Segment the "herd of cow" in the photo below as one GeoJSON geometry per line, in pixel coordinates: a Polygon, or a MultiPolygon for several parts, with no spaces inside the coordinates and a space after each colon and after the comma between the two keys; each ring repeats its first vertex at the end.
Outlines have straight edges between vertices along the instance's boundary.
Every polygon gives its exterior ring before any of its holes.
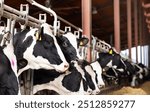
{"type": "Polygon", "coordinates": [[[15,34],[11,39],[9,43],[0,47],[0,95],[11,95],[20,94],[20,83],[18,77],[25,71],[29,69],[34,69],[33,86],[33,90],[32,94],[36,94],[38,91],[45,90],[52,90],[58,93],[63,95],[82,94],[90,95],[91,94],[99,94],[102,88],[108,86],[117,85],[137,87],[144,82],[150,79],[150,71],[147,67],[142,64],[136,64],[124,59],[112,48],[107,52],[100,52],[98,58],[94,61],[90,63],[83,59],[80,55],[78,49],[79,46],[83,46],[88,43],[88,39],[84,37],[78,38],[73,34],[71,32],[67,32],[58,36],[54,36],[53,32],[48,24],[42,24],[40,29],[36,28],[30,29],[31,30],[26,29],[22,31],[15,34]]]}

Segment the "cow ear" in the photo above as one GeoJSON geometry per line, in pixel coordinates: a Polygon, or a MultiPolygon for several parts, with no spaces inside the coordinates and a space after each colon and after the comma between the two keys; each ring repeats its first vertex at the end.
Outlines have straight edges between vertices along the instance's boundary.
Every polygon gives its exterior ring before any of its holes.
{"type": "Polygon", "coordinates": [[[87,45],[87,44],[89,41],[89,39],[85,37],[84,37],[77,39],[77,41],[79,46],[83,46],[87,45]]]}

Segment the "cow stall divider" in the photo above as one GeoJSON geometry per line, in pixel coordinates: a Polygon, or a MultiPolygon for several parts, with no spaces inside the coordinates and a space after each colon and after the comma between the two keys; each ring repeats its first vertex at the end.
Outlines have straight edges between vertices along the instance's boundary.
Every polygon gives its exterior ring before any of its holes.
{"type": "MultiPolygon", "coordinates": [[[[26,28],[26,26],[39,28],[42,23],[46,23],[46,14],[39,14],[39,19],[37,19],[29,15],[29,5],[27,4],[21,4],[20,7],[20,11],[17,10],[11,7],[4,4],[4,0],[0,0],[0,17],[1,17],[7,18],[7,24],[6,31],[8,31],[11,33],[11,37],[13,37],[14,33],[15,25],[17,21],[20,25],[22,30],[26,28]]],[[[50,8],[46,8],[46,7],[39,4],[33,0],[26,0],[33,5],[34,5],[41,9],[47,13],[54,16],[54,22],[52,27],[50,24],[51,30],[52,28],[54,32],[54,35],[66,32],[67,31],[71,31],[71,27],[78,31],[75,31],[74,33],[79,39],[82,32],[82,29],[74,25],[60,17],[52,10],[50,8]],[[61,30],[60,27],[60,21],[61,21],[70,26],[66,27],[65,26],[65,31],[61,30]],[[60,20],[59,22],[58,19],[60,20]]],[[[92,35],[92,43],[90,46],[80,47],[79,51],[82,57],[85,59],[87,58],[86,56],[87,52],[87,48],[90,47],[92,48],[92,61],[96,60],[97,58],[97,54],[100,52],[108,52],[111,47],[112,49],[111,45],[110,45],[104,41],[103,41],[92,35]]],[[[32,94],[33,80],[33,76],[34,72],[33,70],[29,70],[23,73],[27,75],[23,75],[23,82],[20,83],[23,83],[23,94],[32,94]]]]}

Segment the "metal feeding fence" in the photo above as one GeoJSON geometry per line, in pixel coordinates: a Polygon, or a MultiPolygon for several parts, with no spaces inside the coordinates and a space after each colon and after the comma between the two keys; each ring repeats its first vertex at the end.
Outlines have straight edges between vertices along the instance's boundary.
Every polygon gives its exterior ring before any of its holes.
{"type": "MultiPolygon", "coordinates": [[[[0,17],[7,18],[7,25],[3,25],[4,32],[8,32],[12,35],[7,35],[3,36],[2,39],[5,37],[6,39],[9,38],[13,37],[15,30],[14,32],[16,22],[18,22],[20,24],[20,28],[24,30],[27,26],[31,27],[35,28],[33,27],[39,28],[41,24],[46,22],[47,16],[46,18],[46,14],[39,14],[39,19],[33,17],[29,15],[29,5],[27,4],[21,4],[20,6],[20,10],[17,10],[5,4],[4,5],[4,0],[0,0],[0,17]]],[[[78,31],[75,31],[74,33],[79,39],[81,32],[82,34],[82,29],[74,25],[57,15],[53,10],[42,5],[41,5],[33,0],[27,0],[29,3],[35,6],[49,14],[54,17],[54,20],[53,25],[50,25],[53,30],[53,34],[56,36],[59,33],[63,33],[67,31],[71,31],[71,27],[78,31]],[[61,30],[60,27],[60,21],[61,21],[70,26],[66,26],[65,28],[65,31],[61,30]],[[57,20],[61,20],[59,21],[57,20]]],[[[91,50],[92,56],[92,61],[96,60],[98,52],[108,52],[111,47],[112,49],[111,45],[110,45],[104,41],[101,40],[96,37],[92,36],[92,42],[90,46],[80,47],[79,50],[80,53],[83,58],[86,59],[87,50],[89,47],[93,50],[91,50]]],[[[22,81],[19,83],[23,84],[23,94],[32,94],[33,76],[33,72],[35,71],[30,70],[23,73],[27,75],[22,75],[24,76],[22,81]]],[[[6,41],[2,41],[4,42],[1,42],[1,46],[4,45],[6,41]]],[[[107,90],[109,89],[104,89],[107,90]]]]}

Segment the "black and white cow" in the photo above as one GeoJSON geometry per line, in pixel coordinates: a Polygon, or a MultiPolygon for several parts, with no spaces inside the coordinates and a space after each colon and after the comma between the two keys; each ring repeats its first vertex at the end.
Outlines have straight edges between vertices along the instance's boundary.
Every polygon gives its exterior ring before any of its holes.
{"type": "Polygon", "coordinates": [[[143,64],[141,63],[139,63],[138,66],[139,66],[143,69],[142,73],[143,77],[143,80],[146,81],[150,80],[150,69],[143,64]]]}
{"type": "MultiPolygon", "coordinates": [[[[99,58],[97,58],[97,60],[100,64],[103,70],[104,71],[105,71],[110,68],[112,68],[116,69],[121,72],[125,72],[126,68],[126,66],[122,59],[120,55],[116,53],[99,53],[99,58]]],[[[112,50],[111,52],[113,52],[112,50]]]]}
{"type": "Polygon", "coordinates": [[[54,69],[59,72],[63,72],[67,70],[69,66],[60,48],[54,35],[53,35],[49,25],[45,23],[41,25],[41,30],[34,28],[30,30],[27,30],[27,29],[17,33],[14,37],[13,39],[14,51],[17,58],[18,65],[19,69],[18,74],[19,75],[24,71],[30,68],[31,69],[41,69],[41,68],[50,70],[54,69]],[[39,31],[40,33],[38,33],[39,31]]]}
{"type": "MultiPolygon", "coordinates": [[[[78,38],[70,32],[67,32],[67,33],[61,36],[62,37],[57,37],[57,40],[59,44],[60,45],[63,52],[65,56],[67,61],[69,62],[73,60],[77,60],[82,63],[82,61],[85,62],[80,55],[78,50],[79,46],[84,46],[88,43],[88,39],[86,37],[78,38]]],[[[102,70],[100,65],[98,61],[93,61],[95,62],[89,63],[89,68],[92,68],[90,69],[86,69],[86,71],[91,73],[92,72],[94,71],[97,76],[97,78],[98,82],[97,80],[98,87],[104,86],[105,85],[102,79],[101,72],[102,74],[102,70]]],[[[83,69],[85,69],[84,67],[83,69]]]]}
{"type": "Polygon", "coordinates": [[[65,73],[60,75],[60,73],[56,73],[53,71],[41,71],[35,72],[34,82],[35,86],[33,88],[33,93],[35,93],[40,90],[46,89],[51,90],[53,90],[59,93],[60,94],[96,94],[100,92],[99,87],[100,87],[105,84],[104,83],[101,77],[101,72],[102,72],[101,68],[97,62],[95,62],[91,63],[91,64],[84,60],[80,60],[81,58],[78,52],[78,45],[81,44],[83,45],[87,43],[88,42],[86,38],[77,39],[71,32],[69,32],[59,37],[57,37],[57,40],[64,54],[66,59],[70,64],[69,70],[65,73]],[[48,77],[52,75],[49,75],[47,74],[54,74],[53,77],[48,77]],[[43,75],[38,75],[41,74],[46,74],[45,79],[43,75]],[[47,75],[47,79],[46,77],[47,75]]]}
{"type": "Polygon", "coordinates": [[[147,67],[140,63],[138,64],[134,63],[130,63],[134,66],[134,70],[136,71],[136,74],[133,74],[132,77],[131,86],[134,87],[138,87],[143,83],[147,80],[145,79],[149,79],[148,68],[145,68],[147,67]]]}
{"type": "Polygon", "coordinates": [[[115,69],[111,67],[112,68],[109,68],[106,70],[102,72],[102,76],[105,82],[106,87],[107,86],[118,85],[119,84],[118,79],[119,81],[118,76],[118,75],[115,69]]]}
{"type": "Polygon", "coordinates": [[[116,84],[126,86],[138,87],[139,85],[143,83],[145,75],[146,76],[148,76],[148,68],[147,70],[143,65],[139,64],[139,65],[135,63],[131,62],[130,62],[127,60],[122,59],[122,58],[119,54],[115,53],[114,54],[112,50],[111,52],[113,53],[99,53],[99,57],[98,59],[103,69],[103,76],[106,81],[108,84],[108,85],[112,84],[113,81],[116,84]],[[145,69],[143,69],[144,67],[145,69]]]}
{"type": "Polygon", "coordinates": [[[34,84],[33,90],[33,94],[41,90],[47,89],[45,90],[52,90],[58,93],[58,94],[65,95],[83,95],[94,94],[98,94],[100,91],[96,83],[95,78],[96,80],[96,74],[95,76],[93,75],[91,77],[91,73],[89,73],[82,69],[82,66],[86,68],[87,69],[92,69],[89,66],[84,63],[84,65],[80,66],[79,65],[77,61],[72,61],[70,64],[69,70],[67,71],[63,74],[61,74],[55,71],[41,70],[35,71],[34,84]]]}
{"type": "MultiPolygon", "coordinates": [[[[68,32],[66,33],[60,37],[57,37],[58,42],[61,47],[62,50],[65,56],[67,61],[69,62],[73,60],[77,60],[82,63],[82,61],[84,62],[86,61],[82,59],[80,55],[78,50],[79,46],[84,46],[88,43],[88,39],[86,37],[78,38],[70,32],[68,32]]],[[[81,68],[85,70],[85,72],[88,72],[94,75],[93,70],[97,76],[97,83],[98,87],[101,87],[105,85],[102,79],[101,72],[102,74],[102,70],[100,65],[98,61],[93,61],[95,62],[89,63],[89,69],[81,68]]]]}
{"type": "Polygon", "coordinates": [[[100,64],[103,70],[102,74],[103,74],[102,76],[104,79],[108,86],[112,84],[116,84],[115,85],[117,84],[122,85],[124,82],[124,84],[127,82],[128,78],[128,74],[126,70],[126,66],[123,60],[119,54],[113,51],[113,49],[109,49],[111,50],[108,52],[103,52],[99,53],[99,58],[97,60],[100,64]]]}
{"type": "Polygon", "coordinates": [[[4,48],[0,47],[0,95],[15,95],[19,94],[19,85],[17,75],[17,67],[16,58],[12,51],[13,47],[8,45],[7,47],[3,49],[4,48]]]}

